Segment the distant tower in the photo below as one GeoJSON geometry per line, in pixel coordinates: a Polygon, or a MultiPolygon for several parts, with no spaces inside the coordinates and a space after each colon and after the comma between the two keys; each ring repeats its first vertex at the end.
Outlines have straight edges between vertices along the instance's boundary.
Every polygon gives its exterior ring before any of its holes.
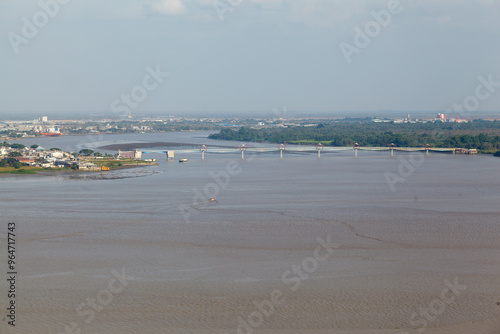
{"type": "Polygon", "coordinates": [[[46,122],[48,121],[48,117],[46,116],[42,116],[41,121],[45,123],[46,122]]]}

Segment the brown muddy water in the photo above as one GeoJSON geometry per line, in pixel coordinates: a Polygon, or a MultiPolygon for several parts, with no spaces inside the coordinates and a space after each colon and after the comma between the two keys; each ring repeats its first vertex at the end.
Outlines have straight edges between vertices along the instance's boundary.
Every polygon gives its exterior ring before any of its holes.
{"type": "MultiPolygon", "coordinates": [[[[500,159],[488,156],[414,155],[398,153],[392,159],[387,152],[360,152],[356,159],[351,152],[323,154],[319,160],[315,154],[286,154],[280,161],[278,153],[247,155],[243,161],[239,153],[219,154],[207,152],[203,162],[199,153],[182,155],[188,162],[167,161],[162,154],[148,154],[160,165],[107,172],[47,175],[1,176],[0,272],[7,277],[7,222],[16,222],[16,327],[7,324],[9,282],[0,280],[0,333],[167,333],[492,333],[500,333],[500,237],[500,159]]],[[[206,139],[207,132],[26,139],[20,142],[71,150],[129,143],[146,143],[222,144],[206,139]]]]}

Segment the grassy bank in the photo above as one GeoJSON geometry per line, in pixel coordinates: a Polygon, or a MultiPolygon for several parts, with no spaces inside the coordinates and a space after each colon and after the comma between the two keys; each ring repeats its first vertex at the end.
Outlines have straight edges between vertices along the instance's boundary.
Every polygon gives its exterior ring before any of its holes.
{"type": "Polygon", "coordinates": [[[139,166],[156,165],[156,163],[142,160],[128,159],[124,159],[116,160],[112,158],[106,159],[87,158],[84,160],[90,162],[100,167],[104,166],[113,169],[117,169],[131,167],[139,166]]]}
{"type": "MultiPolygon", "coordinates": [[[[135,167],[139,166],[143,166],[156,165],[156,163],[147,161],[140,160],[126,159],[117,160],[111,159],[106,159],[84,158],[86,159],[81,159],[95,164],[100,167],[104,166],[113,169],[119,169],[135,167]]],[[[80,170],[75,170],[69,167],[59,168],[50,168],[34,167],[24,166],[17,169],[13,167],[0,167],[0,174],[36,174],[39,172],[48,172],[71,171],[78,171],[80,170]]]]}
{"type": "Polygon", "coordinates": [[[24,167],[17,169],[13,167],[0,167],[0,174],[35,174],[42,171],[54,171],[69,170],[69,168],[56,168],[58,169],[51,168],[31,167],[24,167]]]}

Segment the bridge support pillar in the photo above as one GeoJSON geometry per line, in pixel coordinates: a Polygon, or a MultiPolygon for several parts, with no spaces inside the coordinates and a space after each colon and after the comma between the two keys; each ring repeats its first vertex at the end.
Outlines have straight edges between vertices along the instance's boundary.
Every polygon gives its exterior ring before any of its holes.
{"type": "Polygon", "coordinates": [[[242,159],[243,161],[244,158],[244,150],[241,151],[242,159]]]}
{"type": "Polygon", "coordinates": [[[429,153],[429,149],[426,149],[426,154],[428,157],[429,153]]]}
{"type": "Polygon", "coordinates": [[[280,159],[282,159],[283,155],[283,150],[280,150],[280,159]]]}
{"type": "Polygon", "coordinates": [[[318,148],[318,158],[320,158],[320,150],[318,148]]]}
{"type": "Polygon", "coordinates": [[[203,149],[202,151],[202,160],[204,160],[204,155],[205,151],[203,149]]]}
{"type": "Polygon", "coordinates": [[[391,149],[391,157],[395,156],[394,155],[394,149],[391,149]]]}
{"type": "Polygon", "coordinates": [[[358,150],[359,149],[355,148],[355,157],[359,156],[358,155],[358,150]]]}

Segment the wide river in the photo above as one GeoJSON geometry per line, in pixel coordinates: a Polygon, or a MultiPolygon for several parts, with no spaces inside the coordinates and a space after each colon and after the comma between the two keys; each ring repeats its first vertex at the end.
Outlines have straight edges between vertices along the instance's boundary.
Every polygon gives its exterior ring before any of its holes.
{"type": "MultiPolygon", "coordinates": [[[[7,324],[8,281],[0,282],[0,333],[73,333],[131,333],[422,333],[499,333],[500,295],[500,159],[495,157],[396,152],[391,158],[389,152],[353,151],[317,154],[285,152],[281,160],[277,152],[242,155],[238,152],[221,154],[209,151],[213,146],[237,146],[242,143],[208,140],[206,131],[173,133],[73,136],[17,140],[25,145],[38,144],[46,148],[56,147],[73,152],[86,148],[114,154],[98,147],[114,144],[165,142],[209,146],[203,161],[200,153],[176,154],[175,160],[168,162],[164,154],[145,154],[143,158],[156,158],[158,165],[106,172],[69,172],[44,175],[0,176],[2,223],[0,227],[0,274],[7,276],[7,222],[16,222],[17,262],[16,328],[7,324]],[[188,163],[178,163],[179,158],[188,158],[188,163]]],[[[272,144],[248,144],[252,146],[276,147],[272,144]]]]}

